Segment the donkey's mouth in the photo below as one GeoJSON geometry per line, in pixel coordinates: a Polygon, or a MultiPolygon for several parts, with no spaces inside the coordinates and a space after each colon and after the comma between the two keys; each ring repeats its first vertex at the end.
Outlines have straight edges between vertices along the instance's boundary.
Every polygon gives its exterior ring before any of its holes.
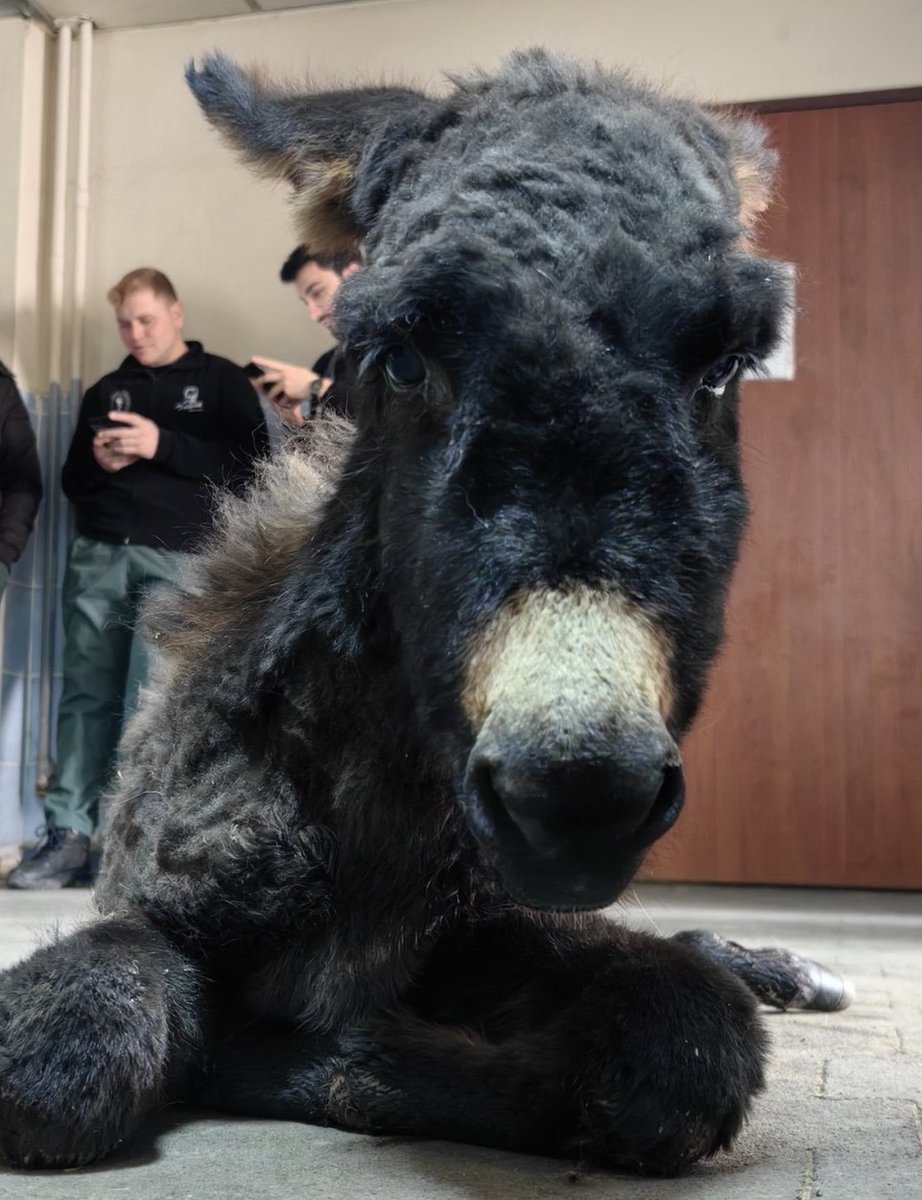
{"type": "Polygon", "coordinates": [[[529,907],[562,911],[604,908],[614,902],[629,883],[650,846],[673,826],[684,804],[684,780],[680,765],[665,766],[661,786],[649,811],[639,825],[628,830],[618,816],[618,796],[612,794],[606,807],[610,820],[594,806],[580,821],[581,796],[573,795],[558,807],[569,816],[566,822],[555,825],[531,819],[520,812],[513,816],[492,783],[489,771],[476,769],[467,773],[464,803],[468,824],[479,845],[482,857],[496,872],[510,897],[529,907]]]}

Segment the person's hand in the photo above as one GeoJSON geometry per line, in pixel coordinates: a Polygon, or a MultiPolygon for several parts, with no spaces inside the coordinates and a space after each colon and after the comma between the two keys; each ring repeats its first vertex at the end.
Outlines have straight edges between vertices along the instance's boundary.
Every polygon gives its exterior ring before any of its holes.
{"type": "MultiPolygon", "coordinates": [[[[108,415],[110,419],[124,425],[124,429],[104,429],[96,433],[93,444],[95,455],[97,445],[111,454],[114,459],[126,458],[133,462],[139,459],[154,459],[159,442],[160,430],[155,422],[138,414],[130,412],[110,411],[108,415]]],[[[97,455],[97,459],[104,468],[118,470],[121,466],[108,467],[97,455]]],[[[126,461],[122,466],[128,465],[126,461]]]]}
{"type": "Polygon", "coordinates": [[[312,415],[317,402],[326,392],[332,384],[332,380],[327,377],[315,377],[315,383],[310,390],[310,404],[299,401],[291,402],[286,395],[279,400],[272,399],[271,403],[274,410],[284,423],[294,428],[303,428],[307,423],[307,419],[304,415],[304,408],[308,410],[309,415],[312,415]]]}
{"type": "Polygon", "coordinates": [[[283,404],[277,401],[272,401],[273,409],[285,424],[293,428],[301,428],[307,423],[301,411],[301,401],[293,405],[287,404],[283,404]]]}
{"type": "Polygon", "coordinates": [[[112,431],[105,429],[96,433],[93,439],[92,446],[93,455],[99,466],[108,472],[113,473],[125,468],[138,460],[138,455],[123,454],[115,448],[112,431]]]}
{"type": "Polygon", "coordinates": [[[320,377],[308,368],[268,358],[253,356],[251,361],[264,368],[264,373],[256,381],[265,396],[281,411],[280,405],[290,408],[309,398],[311,384],[320,377]]]}

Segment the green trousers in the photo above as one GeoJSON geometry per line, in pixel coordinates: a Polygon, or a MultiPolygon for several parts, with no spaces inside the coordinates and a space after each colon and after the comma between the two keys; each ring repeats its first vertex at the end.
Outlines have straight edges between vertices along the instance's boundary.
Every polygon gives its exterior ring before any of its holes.
{"type": "Polygon", "coordinates": [[[78,535],[71,545],[62,594],[64,636],[62,671],[63,687],[58,709],[55,782],[44,798],[46,823],[92,835],[99,819],[99,799],[109,779],[123,723],[135,708],[139,690],[149,675],[150,648],[135,630],[140,603],[153,584],[174,583],[187,557],[181,553],[142,546],[106,543],[78,535]]]}

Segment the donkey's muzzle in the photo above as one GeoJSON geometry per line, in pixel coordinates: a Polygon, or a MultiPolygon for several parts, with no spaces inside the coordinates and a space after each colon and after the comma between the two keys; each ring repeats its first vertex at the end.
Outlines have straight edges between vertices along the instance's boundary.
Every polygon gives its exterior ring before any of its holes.
{"type": "Polygon", "coordinates": [[[592,756],[547,762],[493,741],[475,744],[468,761],[464,801],[468,822],[484,856],[498,873],[507,891],[518,901],[531,907],[563,910],[601,908],[613,902],[629,882],[650,845],[674,824],[684,800],[683,776],[674,744],[650,737],[622,747],[616,756],[592,756]]]}

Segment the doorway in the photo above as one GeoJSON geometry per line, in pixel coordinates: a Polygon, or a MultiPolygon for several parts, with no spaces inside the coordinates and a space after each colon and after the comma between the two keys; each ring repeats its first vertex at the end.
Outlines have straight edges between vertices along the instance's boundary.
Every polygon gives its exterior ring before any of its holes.
{"type": "Polygon", "coordinates": [[[753,513],[729,604],[726,643],[686,749],[688,801],[676,828],[652,854],[645,875],[664,880],[922,889],[922,99],[774,113],[761,117],[780,156],[778,196],[759,239],[768,254],[798,266],[794,380],[746,382],[742,402],[742,454],[753,513]]]}

